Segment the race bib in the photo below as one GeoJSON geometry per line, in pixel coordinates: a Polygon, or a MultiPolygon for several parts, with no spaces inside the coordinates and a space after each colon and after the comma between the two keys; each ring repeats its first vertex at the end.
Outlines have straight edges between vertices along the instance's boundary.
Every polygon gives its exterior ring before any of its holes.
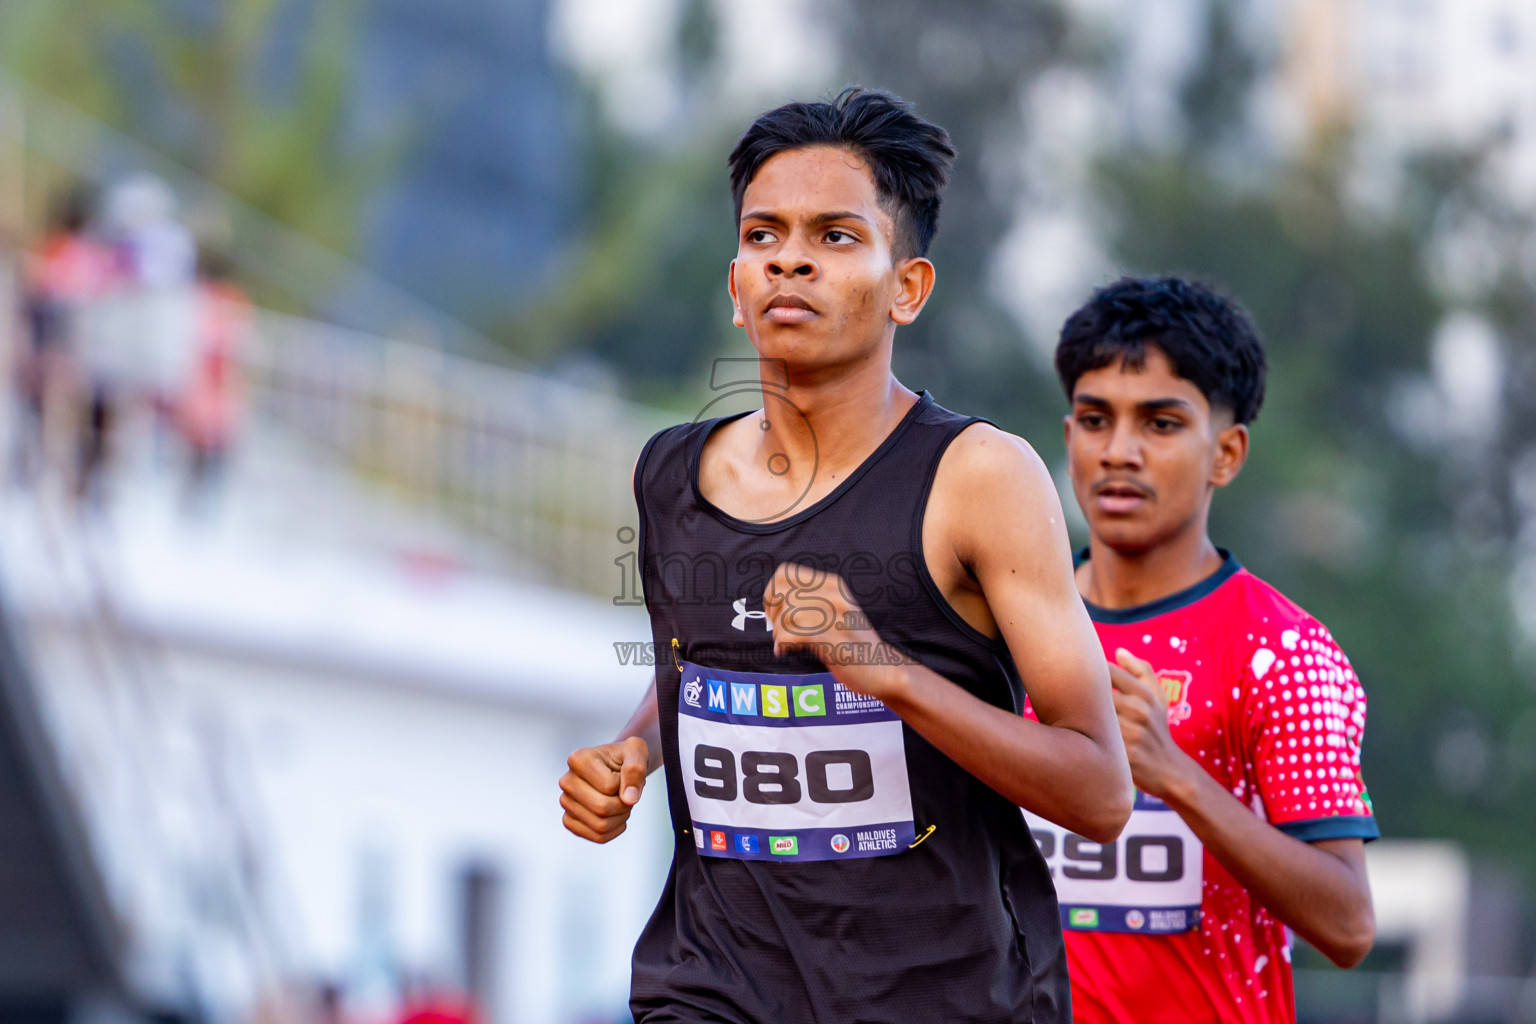
{"type": "Polygon", "coordinates": [[[879,701],[844,689],[830,673],[791,675],[726,671],[683,662],[678,705],[679,752],[695,842],[701,855],[760,861],[811,861],[891,855],[905,851],[916,835],[900,719],[879,701]]]}
{"type": "Polygon", "coordinates": [[[1026,822],[1050,868],[1058,898],[1064,930],[1136,933],[1159,935],[1190,931],[1199,925],[1202,890],[1203,847],[1180,816],[1160,800],[1138,791],[1130,820],[1116,841],[1106,844],[1095,843],[1024,811],[1026,822]]]}

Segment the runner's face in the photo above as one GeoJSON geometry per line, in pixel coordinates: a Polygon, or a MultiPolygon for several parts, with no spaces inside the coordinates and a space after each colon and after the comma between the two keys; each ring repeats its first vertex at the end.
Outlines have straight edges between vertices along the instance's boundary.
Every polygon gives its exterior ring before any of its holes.
{"type": "Polygon", "coordinates": [[[863,160],[844,148],[814,147],[778,153],[763,164],[744,193],[736,259],[732,262],[729,284],[737,325],[744,327],[761,357],[784,359],[792,372],[834,367],[868,359],[888,339],[895,325],[915,320],[933,283],[932,264],[918,257],[893,263],[894,219],[880,203],[872,175],[863,160]]]}
{"type": "Polygon", "coordinates": [[[1211,493],[1235,477],[1247,452],[1247,428],[1232,424],[1229,412],[1214,410],[1197,386],[1176,374],[1163,351],[1149,345],[1143,369],[1129,369],[1120,360],[1082,375],[1075,384],[1072,411],[1066,419],[1066,444],[1073,490],[1094,537],[1113,550],[1129,553],[1145,552],[1194,528],[1204,532],[1211,493]]]}

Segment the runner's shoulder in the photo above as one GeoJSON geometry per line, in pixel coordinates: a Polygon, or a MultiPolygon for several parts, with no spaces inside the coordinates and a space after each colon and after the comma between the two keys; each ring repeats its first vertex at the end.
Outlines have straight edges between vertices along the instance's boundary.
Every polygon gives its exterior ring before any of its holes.
{"type": "Polygon", "coordinates": [[[1244,652],[1244,661],[1248,662],[1262,650],[1268,650],[1278,657],[1287,657],[1316,648],[1327,649],[1348,664],[1348,660],[1327,627],[1318,619],[1273,585],[1244,568],[1238,571],[1222,589],[1225,606],[1220,613],[1230,624],[1241,627],[1232,630],[1230,634],[1244,652]]]}
{"type": "Polygon", "coordinates": [[[998,489],[1049,490],[1054,494],[1054,487],[1049,472],[1040,456],[1026,440],[984,421],[977,421],[963,428],[948,446],[940,461],[937,484],[955,492],[959,497],[982,497],[996,493],[998,489]]]}
{"type": "Polygon", "coordinates": [[[654,466],[660,461],[685,457],[687,444],[696,434],[698,430],[713,425],[712,421],[693,421],[675,424],[661,429],[652,434],[637,454],[631,473],[632,483],[638,481],[647,466],[654,466]]]}

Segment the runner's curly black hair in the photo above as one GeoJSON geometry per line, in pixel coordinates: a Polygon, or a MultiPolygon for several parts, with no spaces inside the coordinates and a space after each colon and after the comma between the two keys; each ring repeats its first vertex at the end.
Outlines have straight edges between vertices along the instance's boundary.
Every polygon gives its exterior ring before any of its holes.
{"type": "Polygon", "coordinates": [[[818,146],[846,147],[867,161],[873,175],[878,196],[896,223],[893,257],[898,260],[926,254],[936,231],[941,197],[956,153],[947,131],[913,114],[910,105],[888,92],[849,85],[831,102],[790,102],[759,116],[741,137],[728,159],[736,218],[739,222],[745,190],[765,162],[780,152],[818,146]]]}
{"type": "Polygon", "coordinates": [[[1213,407],[1229,411],[1237,423],[1247,424],[1257,417],[1265,395],[1266,361],[1263,343],[1253,318],[1236,300],[1207,285],[1183,277],[1161,276],[1153,277],[1125,277],[1095,291],[1089,301],[1071,315],[1062,328],[1055,356],[1055,369],[1070,401],[1079,377],[1123,358],[1125,367],[1137,370],[1144,365],[1148,346],[1154,346],[1166,355],[1177,374],[1196,385],[1213,407]]]}

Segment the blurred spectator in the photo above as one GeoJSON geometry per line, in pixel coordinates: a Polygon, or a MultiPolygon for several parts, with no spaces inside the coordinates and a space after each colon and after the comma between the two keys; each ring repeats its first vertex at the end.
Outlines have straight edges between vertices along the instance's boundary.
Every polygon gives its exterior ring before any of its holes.
{"type": "Polygon", "coordinates": [[[349,1024],[350,1019],[345,1008],[343,991],[339,984],[332,981],[323,981],[316,988],[313,1024],[349,1024]]]}
{"type": "Polygon", "coordinates": [[[21,416],[13,452],[13,468],[19,480],[33,479],[45,459],[49,439],[61,419],[69,421],[72,371],[80,353],[91,302],[99,298],[110,273],[110,252],[88,233],[93,198],[87,189],[77,185],[61,196],[51,214],[47,233],[28,261],[24,297],[27,327],[15,372],[21,416]]]}
{"type": "Polygon", "coordinates": [[[342,1009],[342,993],[339,987],[331,981],[284,979],[262,992],[255,1001],[246,1020],[247,1024],[346,1024],[347,1018],[342,1009]]]}
{"type": "Polygon", "coordinates": [[[413,979],[408,988],[398,1024],[478,1024],[478,1017],[470,1001],[455,989],[426,974],[422,974],[413,979]]]}
{"type": "Polygon", "coordinates": [[[176,219],[176,200],[169,186],[154,176],[135,175],[112,187],[104,203],[104,224],[115,246],[117,274],[91,333],[85,360],[90,386],[90,415],[82,450],[79,492],[83,498],[98,501],[102,498],[103,472],[119,422],[145,413],[157,442],[170,426],[192,364],[196,318],[194,280],[196,248],[189,230],[176,219]]]}
{"type": "Polygon", "coordinates": [[[244,406],[242,383],[239,376],[240,354],[248,339],[252,322],[252,304],[231,277],[229,261],[220,253],[205,250],[200,259],[196,303],[195,347],[188,377],[179,403],[177,423],[190,455],[187,494],[189,508],[201,507],[208,501],[222,471],[227,452],[241,420],[244,406]]]}

